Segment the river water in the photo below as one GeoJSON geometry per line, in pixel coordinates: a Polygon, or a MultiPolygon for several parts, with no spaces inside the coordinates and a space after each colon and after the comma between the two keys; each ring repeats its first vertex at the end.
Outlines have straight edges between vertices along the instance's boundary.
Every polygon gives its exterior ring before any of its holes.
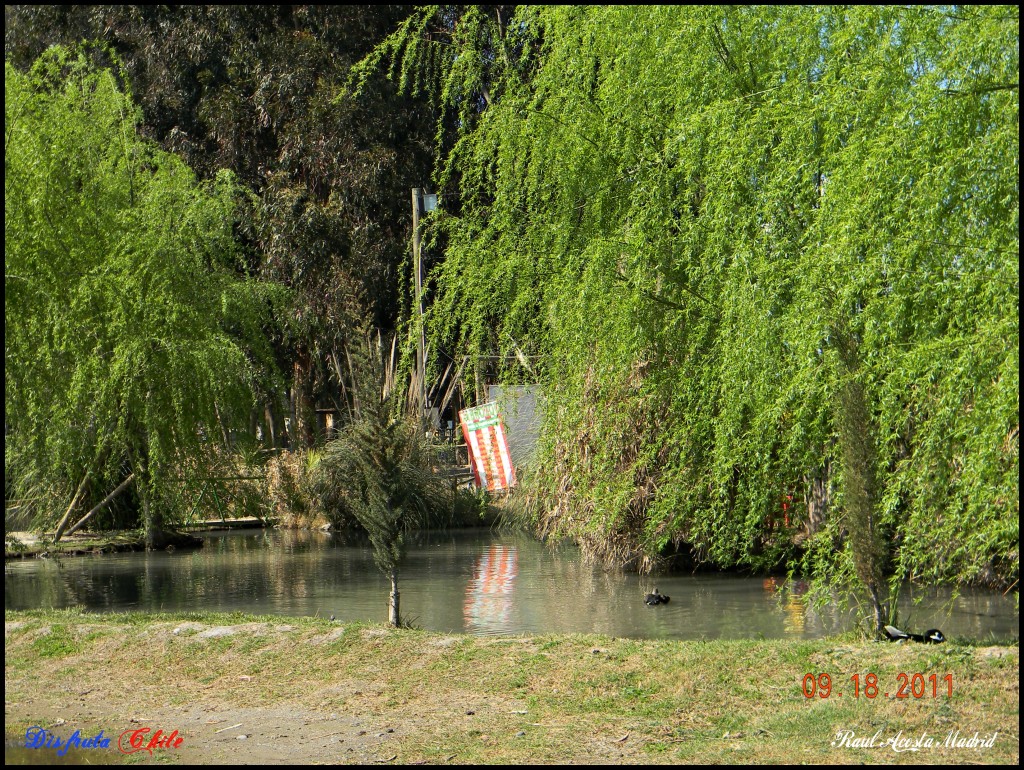
{"type": "MultiPolygon", "coordinates": [[[[667,574],[643,576],[588,566],[574,546],[549,547],[524,534],[468,529],[413,534],[400,575],[401,611],[414,625],[430,630],[481,635],[531,633],[596,633],[615,637],[665,639],[817,638],[855,628],[864,612],[830,606],[819,611],[805,608],[792,593],[779,592],[777,579],[720,574],[667,574]],[[656,587],[671,598],[670,603],[648,608],[642,597],[656,587]]],[[[294,616],[334,616],[341,621],[386,622],[389,584],[374,564],[369,543],[315,531],[246,530],[205,534],[202,549],[7,561],[5,569],[5,608],[16,609],[83,607],[91,611],[211,611],[294,616]]],[[[1019,618],[1013,599],[992,591],[970,590],[951,600],[949,591],[903,591],[900,610],[908,631],[941,628],[947,637],[1005,640],[1019,638],[1019,618]]]]}

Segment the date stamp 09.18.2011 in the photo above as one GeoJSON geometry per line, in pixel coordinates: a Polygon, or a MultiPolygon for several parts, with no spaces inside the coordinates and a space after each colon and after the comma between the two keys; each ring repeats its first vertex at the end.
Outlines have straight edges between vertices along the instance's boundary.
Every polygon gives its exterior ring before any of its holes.
{"type": "Polygon", "coordinates": [[[894,688],[879,683],[879,678],[875,673],[854,674],[848,678],[849,686],[840,691],[828,673],[807,673],[802,679],[802,690],[804,697],[810,699],[814,698],[847,697],[873,699],[877,697],[904,699],[909,698],[951,698],[953,694],[953,674],[942,676],[934,673],[926,675],[921,673],[908,674],[901,672],[895,676],[894,688]]]}
{"type": "MultiPolygon", "coordinates": [[[[899,672],[892,683],[880,682],[876,673],[854,674],[847,679],[836,681],[827,673],[806,673],[801,684],[802,694],[808,699],[849,698],[890,699],[952,698],[954,686],[953,674],[946,675],[899,672]]],[[[998,733],[963,735],[960,730],[952,730],[945,736],[929,736],[926,732],[916,737],[905,736],[902,730],[886,738],[879,729],[872,735],[857,735],[854,730],[844,729],[837,732],[831,745],[838,748],[889,748],[897,752],[916,752],[925,749],[944,748],[981,750],[993,747],[998,733]]]]}

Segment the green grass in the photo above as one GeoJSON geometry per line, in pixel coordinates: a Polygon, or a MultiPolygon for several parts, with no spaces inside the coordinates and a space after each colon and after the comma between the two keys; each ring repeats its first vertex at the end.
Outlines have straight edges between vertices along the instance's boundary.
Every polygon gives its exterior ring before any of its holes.
{"type": "Polygon", "coordinates": [[[66,657],[79,651],[81,647],[65,625],[53,625],[46,631],[35,638],[31,644],[33,651],[42,658],[57,658],[66,657]]]}
{"type": "Polygon", "coordinates": [[[128,713],[137,696],[133,683],[144,682],[146,702],[182,706],[209,703],[219,709],[299,708],[363,716],[398,727],[387,745],[404,762],[437,762],[456,755],[458,763],[614,762],[694,763],[1015,762],[1017,755],[1019,649],[1016,645],[993,650],[982,644],[896,645],[847,639],[723,641],[626,640],[584,635],[505,637],[454,636],[361,623],[340,625],[323,619],[214,613],[114,614],[33,611],[5,613],[10,628],[5,653],[10,725],[17,727],[38,711],[38,701],[59,703],[59,683],[73,676],[83,690],[95,687],[109,693],[99,705],[114,714],[128,713]],[[847,728],[861,735],[902,730],[905,734],[997,731],[1005,738],[986,754],[940,749],[928,755],[831,746],[836,733],[847,728]],[[899,672],[955,676],[953,698],[852,698],[850,676],[877,675],[880,689],[894,690],[899,672]],[[828,673],[843,697],[805,699],[800,685],[806,673],[828,673]],[[179,628],[185,622],[211,627],[236,626],[231,635],[208,638],[179,628]]]}

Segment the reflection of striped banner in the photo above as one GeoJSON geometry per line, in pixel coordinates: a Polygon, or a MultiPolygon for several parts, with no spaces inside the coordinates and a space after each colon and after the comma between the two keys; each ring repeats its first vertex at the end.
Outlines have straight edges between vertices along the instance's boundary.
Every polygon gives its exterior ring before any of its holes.
{"type": "Polygon", "coordinates": [[[517,549],[513,546],[507,546],[492,545],[487,553],[479,561],[477,569],[476,581],[479,591],[484,594],[508,594],[512,592],[517,574],[517,549]]]}
{"type": "Polygon", "coordinates": [[[503,425],[495,402],[465,409],[459,412],[464,436],[469,450],[470,462],[477,486],[490,491],[500,490],[516,486],[515,473],[510,456],[503,425]]]}
{"type": "Polygon", "coordinates": [[[511,626],[513,605],[512,597],[517,570],[517,549],[513,546],[492,545],[487,553],[478,558],[474,570],[474,576],[467,586],[464,608],[464,620],[468,629],[496,632],[507,632],[513,630],[511,626]]]}

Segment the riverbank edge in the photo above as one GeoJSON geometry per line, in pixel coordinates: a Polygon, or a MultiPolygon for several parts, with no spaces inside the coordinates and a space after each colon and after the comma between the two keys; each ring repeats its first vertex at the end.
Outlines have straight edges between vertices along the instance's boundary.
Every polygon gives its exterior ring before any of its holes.
{"type": "MultiPolygon", "coordinates": [[[[80,532],[54,543],[51,536],[45,533],[17,532],[5,533],[5,561],[14,559],[64,557],[144,551],[147,547],[142,530],[118,530],[107,532],[80,532]]],[[[229,527],[210,526],[186,531],[166,531],[164,550],[174,550],[178,548],[201,548],[203,543],[198,533],[229,527]]]]}
{"type": "Polygon", "coordinates": [[[686,641],[621,639],[594,635],[528,635],[480,637],[311,618],[198,613],[100,614],[71,610],[5,612],[5,714],[9,740],[36,724],[57,734],[105,730],[107,735],[148,726],[184,736],[182,746],[157,752],[163,761],[190,763],[376,762],[461,764],[608,763],[972,763],[1017,764],[1019,753],[1019,646],[894,644],[862,641],[851,635],[822,640],[686,641]],[[921,696],[894,697],[902,674],[928,691],[921,696]],[[867,697],[868,674],[877,676],[878,693],[867,697]],[[972,737],[991,741],[991,746],[967,745],[972,737]],[[830,676],[832,691],[823,698],[824,675],[830,676]]]}
{"type": "MultiPolygon", "coordinates": [[[[5,532],[5,560],[35,558],[63,557],[140,551],[147,550],[142,529],[95,532],[87,530],[75,533],[57,543],[52,542],[53,533],[33,531],[17,531],[5,532]]],[[[207,520],[178,525],[175,530],[165,533],[171,538],[163,548],[202,548],[201,534],[232,530],[296,529],[325,532],[334,531],[329,524],[318,526],[296,526],[252,516],[207,520]]],[[[500,514],[494,508],[478,518],[467,517],[456,524],[455,528],[495,527],[501,523],[500,514]]]]}

